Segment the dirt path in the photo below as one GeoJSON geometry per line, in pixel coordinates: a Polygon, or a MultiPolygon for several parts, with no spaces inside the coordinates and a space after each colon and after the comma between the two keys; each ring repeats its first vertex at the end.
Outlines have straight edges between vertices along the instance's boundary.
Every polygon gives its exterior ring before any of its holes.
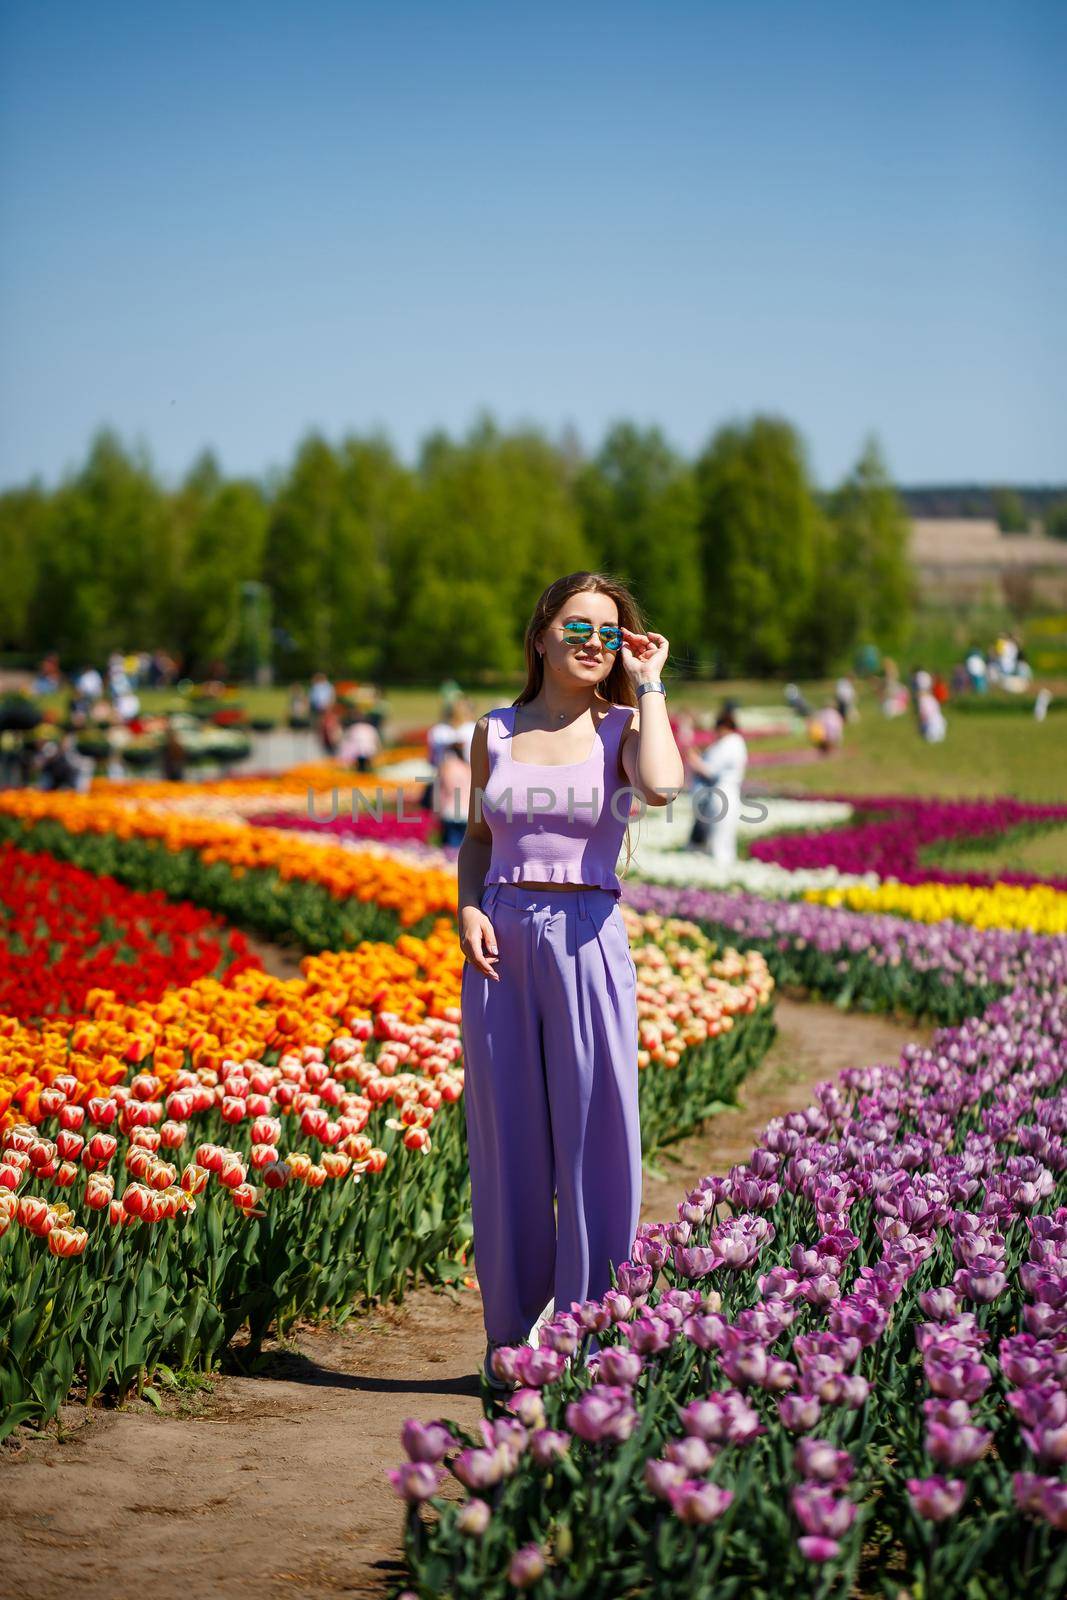
{"type": "MultiPolygon", "coordinates": [[[[450,1295],[422,1289],[403,1303],[358,1319],[335,1334],[309,1330],[276,1354],[266,1376],[220,1378],[208,1392],[161,1416],[146,1405],[99,1414],[89,1423],[76,1408],[66,1408],[64,1440],[33,1440],[20,1451],[0,1447],[0,1595],[31,1594],[39,1600],[143,1600],[186,1600],[187,1595],[278,1600],[323,1594],[382,1597],[398,1575],[402,1509],[383,1473],[400,1459],[399,1430],[405,1417],[446,1418],[472,1426],[481,1414],[476,1373],[485,1348],[477,1290],[450,1295]]],[[[759,1131],[771,1115],[808,1105],[812,1084],[847,1066],[894,1060],[904,1042],[929,1035],[917,1027],[780,999],[780,1037],[761,1069],[744,1085],[744,1107],[721,1115],[660,1159],[665,1176],[645,1181],[643,1221],[673,1218],[677,1201],[699,1176],[747,1158],[759,1131]]]]}

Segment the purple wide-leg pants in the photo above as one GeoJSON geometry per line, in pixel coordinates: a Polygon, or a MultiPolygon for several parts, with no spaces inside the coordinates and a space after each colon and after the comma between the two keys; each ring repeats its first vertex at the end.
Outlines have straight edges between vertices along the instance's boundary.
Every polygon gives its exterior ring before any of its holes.
{"type": "Polygon", "coordinates": [[[471,1179],[474,1256],[488,1338],[505,1344],[523,1343],[551,1297],[558,1313],[610,1289],[609,1264],[627,1260],[639,1221],[642,1175],[638,1095],[636,973],[617,897],[605,889],[549,890],[495,882],[484,888],[479,906],[492,922],[499,954],[496,982],[465,962],[461,984],[464,1093],[471,1179]]]}

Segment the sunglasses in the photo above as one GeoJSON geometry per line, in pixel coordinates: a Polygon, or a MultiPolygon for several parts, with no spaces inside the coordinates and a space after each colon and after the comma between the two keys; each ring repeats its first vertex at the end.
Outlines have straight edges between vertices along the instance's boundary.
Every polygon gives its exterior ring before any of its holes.
{"type": "Polygon", "coordinates": [[[585,644],[591,639],[595,631],[604,647],[610,651],[620,650],[622,639],[621,628],[613,625],[606,625],[594,630],[593,625],[585,621],[572,621],[563,624],[562,632],[565,642],[577,645],[585,644]]]}

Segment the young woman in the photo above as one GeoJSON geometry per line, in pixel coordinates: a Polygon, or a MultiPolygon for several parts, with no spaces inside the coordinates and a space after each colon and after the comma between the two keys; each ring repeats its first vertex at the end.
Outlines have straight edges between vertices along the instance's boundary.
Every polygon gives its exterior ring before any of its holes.
{"type": "Polygon", "coordinates": [[[492,1388],[508,1387],[492,1368],[495,1347],[525,1342],[547,1313],[602,1295],[610,1286],[609,1264],[627,1259],[640,1217],[641,1143],[638,1108],[636,974],[618,901],[622,889],[616,868],[632,802],[664,806],[684,787],[685,772],[668,720],[662,674],[669,648],[663,635],[643,631],[636,603],[622,584],[601,573],[578,572],[553,582],[538,600],[524,637],[528,680],[517,700],[478,719],[471,748],[472,787],[466,834],[458,857],[466,1120],[471,1177],[474,1251],[488,1341],[483,1370],[492,1388]]]}

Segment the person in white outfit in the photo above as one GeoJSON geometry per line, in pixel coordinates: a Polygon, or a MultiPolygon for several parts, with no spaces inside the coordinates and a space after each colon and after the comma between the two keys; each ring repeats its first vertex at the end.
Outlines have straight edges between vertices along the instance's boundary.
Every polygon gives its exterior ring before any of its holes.
{"type": "Polygon", "coordinates": [[[724,710],[716,721],[716,739],[705,757],[691,757],[704,778],[713,786],[712,794],[703,796],[701,804],[707,806],[708,836],[705,848],[715,862],[725,865],[737,863],[737,836],[741,805],[741,787],[747,765],[748,755],[746,743],[731,712],[724,710]]]}

